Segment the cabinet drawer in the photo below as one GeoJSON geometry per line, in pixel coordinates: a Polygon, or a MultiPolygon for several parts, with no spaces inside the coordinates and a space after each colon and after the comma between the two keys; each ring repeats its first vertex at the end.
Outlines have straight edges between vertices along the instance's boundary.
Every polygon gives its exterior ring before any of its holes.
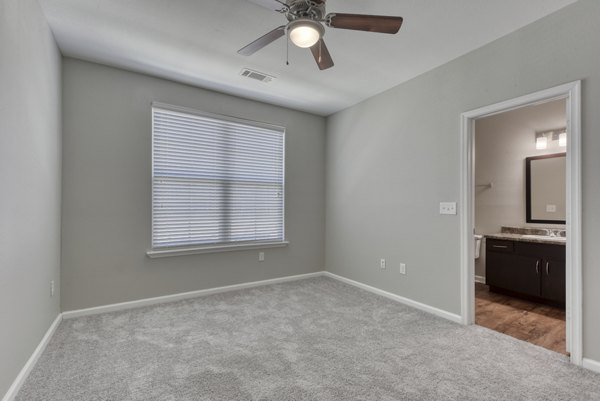
{"type": "Polygon", "coordinates": [[[486,239],[486,251],[496,252],[513,253],[514,251],[514,242],[512,241],[493,239],[486,239]]]}

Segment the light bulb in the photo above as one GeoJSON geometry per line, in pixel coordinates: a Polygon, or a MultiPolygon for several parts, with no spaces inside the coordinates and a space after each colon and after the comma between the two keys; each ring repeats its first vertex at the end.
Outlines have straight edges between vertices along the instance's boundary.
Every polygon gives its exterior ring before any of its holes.
{"type": "Polygon", "coordinates": [[[538,136],[536,139],[536,149],[538,150],[542,150],[547,148],[547,144],[548,142],[546,137],[544,136],[538,136]]]}
{"type": "Polygon", "coordinates": [[[559,134],[559,146],[562,147],[566,147],[567,145],[567,133],[565,132],[563,132],[559,134]]]}

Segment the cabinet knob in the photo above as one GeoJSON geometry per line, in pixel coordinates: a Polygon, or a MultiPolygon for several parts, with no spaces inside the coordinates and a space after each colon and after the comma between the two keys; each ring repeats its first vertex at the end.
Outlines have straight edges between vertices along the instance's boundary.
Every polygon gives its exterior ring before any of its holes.
{"type": "Polygon", "coordinates": [[[549,263],[547,260],[546,265],[546,275],[549,276],[549,263]]]}
{"type": "Polygon", "coordinates": [[[537,260],[536,263],[536,274],[538,274],[539,276],[540,270],[539,272],[540,264],[540,260],[537,260]]]}

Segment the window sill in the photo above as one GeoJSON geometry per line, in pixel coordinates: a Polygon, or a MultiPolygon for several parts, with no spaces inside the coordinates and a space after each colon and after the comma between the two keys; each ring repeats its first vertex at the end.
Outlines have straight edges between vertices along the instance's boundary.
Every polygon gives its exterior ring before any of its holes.
{"type": "Polygon", "coordinates": [[[146,251],[147,256],[151,258],[158,258],[176,256],[192,255],[197,254],[211,253],[226,252],[248,250],[256,249],[273,248],[285,247],[289,245],[289,241],[279,241],[277,242],[267,242],[247,244],[242,244],[220,245],[195,247],[177,248],[153,249],[146,251]]]}

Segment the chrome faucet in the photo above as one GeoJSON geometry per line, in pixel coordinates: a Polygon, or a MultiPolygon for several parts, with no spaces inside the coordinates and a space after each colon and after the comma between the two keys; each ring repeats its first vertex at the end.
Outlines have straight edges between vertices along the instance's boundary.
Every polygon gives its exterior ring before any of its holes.
{"type": "Polygon", "coordinates": [[[546,233],[546,236],[551,237],[556,237],[556,232],[552,229],[544,229],[546,233]]]}

